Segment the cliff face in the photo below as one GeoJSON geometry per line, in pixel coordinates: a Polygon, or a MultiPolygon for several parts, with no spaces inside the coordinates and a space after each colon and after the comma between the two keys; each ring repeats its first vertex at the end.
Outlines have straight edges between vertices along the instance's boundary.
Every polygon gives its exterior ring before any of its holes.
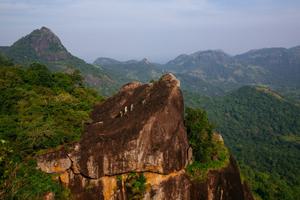
{"type": "Polygon", "coordinates": [[[254,200],[251,191],[246,183],[242,183],[238,167],[236,162],[232,156],[230,162],[228,166],[222,169],[210,171],[207,178],[205,182],[200,183],[192,181],[191,192],[191,196],[190,194],[191,199],[197,199],[222,200],[220,199],[237,200],[241,199],[250,200],[254,200]]]}
{"type": "Polygon", "coordinates": [[[119,93],[108,99],[104,103],[95,106],[92,116],[93,122],[87,126],[80,142],[74,144],[70,147],[46,154],[38,157],[38,167],[44,172],[58,174],[60,182],[71,189],[73,199],[118,199],[122,200],[131,199],[252,199],[251,193],[242,185],[237,167],[233,159],[226,168],[210,172],[206,182],[200,183],[191,181],[185,171],[185,167],[192,161],[191,148],[190,150],[183,122],[184,115],[183,98],[179,87],[180,83],[172,74],[166,74],[158,81],[152,84],[130,83],[122,87],[119,93]]]}

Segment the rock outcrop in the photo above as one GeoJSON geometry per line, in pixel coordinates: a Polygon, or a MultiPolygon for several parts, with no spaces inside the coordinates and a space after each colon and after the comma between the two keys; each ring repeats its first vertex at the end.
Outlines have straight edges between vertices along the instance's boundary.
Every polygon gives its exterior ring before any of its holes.
{"type": "Polygon", "coordinates": [[[92,116],[93,122],[87,125],[81,140],[64,149],[45,154],[38,157],[38,167],[44,172],[58,174],[61,182],[70,189],[74,199],[116,199],[120,200],[133,199],[251,199],[252,195],[241,183],[238,169],[233,159],[225,169],[210,172],[206,182],[199,184],[190,180],[184,169],[191,162],[192,152],[189,146],[184,125],[184,109],[183,98],[179,87],[181,83],[171,74],[165,74],[157,83],[143,84],[135,82],[124,85],[118,93],[104,102],[95,106],[92,116]],[[140,181],[145,185],[142,194],[138,192],[136,181],[140,181]]]}

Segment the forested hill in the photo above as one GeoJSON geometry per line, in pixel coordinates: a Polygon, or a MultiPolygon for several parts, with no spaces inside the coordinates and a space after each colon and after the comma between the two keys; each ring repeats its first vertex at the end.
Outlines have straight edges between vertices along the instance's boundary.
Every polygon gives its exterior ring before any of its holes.
{"type": "Polygon", "coordinates": [[[300,185],[300,156],[300,107],[293,104],[288,101],[279,94],[265,87],[251,87],[245,86],[223,97],[216,98],[202,97],[189,93],[185,94],[185,100],[188,105],[195,107],[203,107],[208,113],[209,117],[214,123],[217,129],[221,132],[225,139],[225,141],[239,161],[242,166],[242,170],[245,175],[250,181],[253,190],[263,199],[296,199],[299,197],[300,185]]]}
{"type": "Polygon", "coordinates": [[[50,70],[55,71],[59,71],[68,72],[76,70],[80,71],[85,79],[86,83],[90,86],[94,87],[98,90],[101,90],[102,94],[111,94],[112,91],[116,90],[116,85],[114,81],[104,72],[99,68],[87,63],[83,60],[77,57],[72,55],[65,47],[62,43],[58,36],[53,33],[49,28],[43,27],[33,31],[29,34],[16,41],[14,44],[8,47],[4,47],[0,48],[0,51],[8,57],[14,60],[15,63],[20,64],[24,66],[28,66],[33,62],[37,62],[45,64],[50,70]]]}
{"type": "Polygon", "coordinates": [[[0,158],[0,199],[41,199],[45,192],[51,191],[55,192],[58,199],[69,193],[49,176],[36,169],[36,165],[33,157],[47,149],[56,147],[79,139],[83,129],[84,123],[90,121],[89,114],[94,103],[102,99],[95,90],[86,88],[83,83],[83,79],[77,70],[70,74],[66,74],[59,72],[54,73],[49,71],[46,66],[39,64],[32,64],[26,69],[19,66],[14,66],[10,60],[1,55],[0,58],[0,158]]]}

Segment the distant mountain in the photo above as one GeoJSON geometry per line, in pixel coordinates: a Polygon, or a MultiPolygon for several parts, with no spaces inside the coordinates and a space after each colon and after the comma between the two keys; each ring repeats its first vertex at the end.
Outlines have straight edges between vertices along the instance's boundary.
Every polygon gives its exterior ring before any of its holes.
{"type": "Polygon", "coordinates": [[[223,136],[227,144],[236,156],[242,167],[242,171],[250,180],[252,188],[262,199],[297,199],[300,191],[300,157],[300,107],[290,102],[280,94],[266,87],[255,87],[245,86],[222,97],[205,97],[185,92],[185,102],[190,106],[204,108],[207,112],[210,119],[215,124],[217,129],[223,136]]]}
{"type": "Polygon", "coordinates": [[[184,54],[180,55],[173,60],[170,61],[166,63],[165,67],[169,69],[175,70],[178,72],[185,72],[189,70],[193,70],[198,68],[199,66],[208,67],[216,67],[220,65],[224,65],[232,63],[233,59],[227,54],[222,51],[218,50],[214,51],[213,50],[210,50],[206,51],[199,51],[189,55],[184,54]]]}
{"type": "Polygon", "coordinates": [[[32,60],[39,61],[54,62],[64,60],[72,59],[72,56],[62,44],[59,38],[49,29],[45,27],[40,28],[42,29],[37,29],[32,32],[28,35],[22,38],[17,41],[10,47],[6,49],[7,55],[14,58],[15,62],[31,62],[32,60]]]}
{"type": "MultiPolygon", "coordinates": [[[[300,99],[300,46],[288,49],[282,48],[268,48],[256,50],[252,50],[243,54],[231,56],[219,50],[199,51],[189,55],[183,54],[168,62],[164,65],[159,66],[161,69],[170,71],[181,77],[186,77],[182,80],[188,80],[193,79],[198,81],[189,82],[188,86],[191,92],[199,92],[196,88],[200,81],[212,87],[207,87],[207,91],[212,90],[203,94],[216,93],[215,88],[220,88],[224,93],[246,85],[266,85],[286,94],[294,97],[300,99]]],[[[183,81],[183,85],[186,85],[185,81],[183,81]]]]}
{"type": "Polygon", "coordinates": [[[37,29],[32,32],[24,37],[15,42],[12,46],[8,47],[1,47],[0,50],[8,57],[13,59],[15,63],[23,64],[24,65],[28,65],[33,62],[39,62],[47,65],[51,70],[58,71],[64,71],[66,72],[76,70],[80,70],[89,85],[101,90],[105,94],[109,94],[113,89],[114,81],[99,68],[87,63],[81,59],[72,55],[67,50],[63,45],[58,37],[49,29],[45,27],[40,28],[42,29],[37,29]]]}
{"type": "Polygon", "coordinates": [[[216,79],[218,78],[224,81],[234,81],[241,82],[238,77],[248,78],[244,82],[250,81],[255,82],[260,81],[268,83],[272,83],[272,81],[268,80],[269,76],[276,76],[281,75],[283,80],[289,83],[296,80],[296,84],[299,85],[300,81],[296,76],[299,76],[300,72],[300,46],[288,49],[282,48],[269,48],[254,50],[235,56],[231,56],[219,50],[199,51],[189,55],[184,54],[179,56],[163,65],[162,67],[169,70],[172,70],[178,73],[192,73],[196,76],[206,79],[210,79],[211,78],[216,79]],[[255,72],[264,75],[263,77],[259,77],[255,72]],[[246,72],[250,73],[254,74],[242,74],[246,72]],[[286,80],[290,78],[293,78],[293,80],[286,80]]]}
{"type": "Polygon", "coordinates": [[[101,66],[108,74],[123,83],[133,80],[148,81],[157,78],[161,73],[168,72],[174,73],[182,83],[182,88],[186,90],[204,95],[213,96],[224,95],[225,93],[246,85],[265,85],[290,96],[295,99],[300,99],[300,46],[288,49],[282,48],[275,48],[252,50],[243,54],[234,56],[229,55],[220,50],[215,50],[199,51],[189,55],[185,54],[180,55],[174,59],[162,65],[152,63],[147,60],[141,61],[137,61],[133,60],[124,62],[119,61],[109,58],[98,58],[93,64],[101,66]]]}
{"type": "Polygon", "coordinates": [[[268,48],[256,50],[252,50],[246,53],[234,57],[236,60],[244,65],[249,66],[258,66],[264,69],[268,73],[266,73],[268,80],[265,81],[273,85],[277,85],[281,86],[286,85],[297,87],[300,87],[300,47],[289,48],[291,49],[279,48],[268,48]]]}
{"type": "Polygon", "coordinates": [[[122,64],[122,62],[111,58],[103,57],[99,57],[101,58],[97,58],[94,62],[95,65],[105,66],[109,65],[107,66],[112,65],[117,65],[122,64]]]}
{"type": "Polygon", "coordinates": [[[100,67],[115,80],[119,81],[119,85],[121,85],[127,82],[134,81],[138,81],[147,82],[153,79],[157,79],[161,76],[163,72],[162,70],[158,68],[159,64],[154,63],[150,62],[147,58],[145,58],[139,61],[135,60],[131,60],[125,61],[124,62],[109,58],[100,57],[94,61],[94,65],[96,65],[100,67]]]}
{"type": "MultiPolygon", "coordinates": [[[[189,55],[183,54],[168,62],[164,65],[160,67],[165,70],[170,71],[174,73],[178,76],[182,83],[184,89],[194,92],[211,96],[214,95],[220,95],[224,94],[226,90],[231,89],[235,87],[240,84],[240,74],[237,74],[235,78],[234,70],[239,71],[239,66],[233,65],[234,61],[230,56],[222,51],[219,50],[215,51],[210,50],[206,51],[199,51],[189,55]]],[[[242,80],[245,80],[244,76],[242,80]]]]}

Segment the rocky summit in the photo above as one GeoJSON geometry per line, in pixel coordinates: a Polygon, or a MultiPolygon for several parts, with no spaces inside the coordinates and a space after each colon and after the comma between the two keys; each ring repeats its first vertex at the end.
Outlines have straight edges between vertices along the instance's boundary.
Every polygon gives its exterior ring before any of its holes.
{"type": "MultiPolygon", "coordinates": [[[[92,113],[92,122],[86,125],[85,131],[80,141],[58,150],[38,156],[38,168],[47,173],[56,174],[61,183],[69,188],[74,199],[114,199],[118,200],[135,199],[183,199],[253,199],[247,187],[242,184],[237,165],[232,157],[228,166],[219,170],[210,171],[206,181],[199,183],[190,179],[185,170],[188,164],[192,163],[192,150],[189,145],[184,124],[184,104],[179,82],[173,74],[165,74],[158,81],[148,84],[142,84],[138,82],[129,83],[123,86],[118,93],[100,104],[96,105],[92,113]]],[[[54,199],[53,194],[49,193],[44,197],[48,199],[54,199]]]]}
{"type": "Polygon", "coordinates": [[[7,55],[13,59],[18,62],[23,62],[29,60],[52,62],[70,59],[72,58],[72,56],[63,45],[58,37],[49,29],[44,27],[33,31],[29,34],[15,42],[12,46],[7,48],[7,55]]]}

